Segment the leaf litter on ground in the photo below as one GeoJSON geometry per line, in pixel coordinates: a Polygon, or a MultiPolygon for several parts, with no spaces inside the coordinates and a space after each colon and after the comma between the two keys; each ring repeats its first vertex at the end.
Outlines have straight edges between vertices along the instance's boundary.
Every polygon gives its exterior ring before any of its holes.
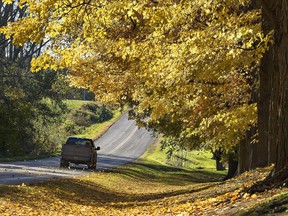
{"type": "MultiPolygon", "coordinates": [[[[267,202],[281,194],[284,196],[288,194],[287,188],[279,188],[265,191],[261,193],[251,194],[245,193],[245,189],[249,188],[256,182],[264,179],[268,174],[272,167],[258,169],[244,173],[238,177],[222,182],[220,178],[207,182],[203,173],[201,184],[196,173],[183,171],[182,176],[187,175],[185,179],[186,183],[177,185],[177,179],[173,179],[174,172],[168,174],[160,171],[154,173],[150,173],[150,178],[142,178],[141,176],[131,175],[133,170],[139,174],[139,170],[135,169],[137,165],[129,165],[124,168],[106,172],[96,172],[84,177],[61,180],[53,180],[46,182],[30,185],[23,184],[18,186],[0,186],[0,214],[3,215],[117,215],[240,215],[250,211],[256,211],[260,204],[267,202]],[[170,178],[174,180],[173,184],[162,179],[163,177],[170,178]],[[193,182],[193,174],[197,180],[197,183],[193,182]],[[130,169],[130,176],[126,171],[130,169]]],[[[287,211],[284,207],[282,212],[287,211]]]]}

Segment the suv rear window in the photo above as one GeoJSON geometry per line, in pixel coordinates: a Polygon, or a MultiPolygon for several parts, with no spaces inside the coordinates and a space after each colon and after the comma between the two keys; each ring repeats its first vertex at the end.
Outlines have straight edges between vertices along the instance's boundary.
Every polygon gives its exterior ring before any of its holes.
{"type": "Polygon", "coordinates": [[[68,145],[80,145],[93,146],[93,142],[90,142],[92,141],[88,139],[74,138],[68,138],[67,142],[65,143],[68,145]]]}

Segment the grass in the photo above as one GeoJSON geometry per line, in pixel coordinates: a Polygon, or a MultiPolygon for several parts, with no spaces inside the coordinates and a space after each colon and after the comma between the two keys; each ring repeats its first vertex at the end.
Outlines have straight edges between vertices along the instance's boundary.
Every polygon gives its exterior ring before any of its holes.
{"type": "MultiPolygon", "coordinates": [[[[90,138],[94,140],[95,140],[98,138],[107,131],[112,124],[120,118],[122,114],[120,110],[112,110],[113,116],[113,118],[107,121],[100,123],[92,124],[91,126],[85,127],[85,130],[79,134],[74,135],[76,136],[90,138]]],[[[76,110],[79,110],[85,104],[93,103],[91,101],[71,100],[66,100],[65,103],[66,103],[68,108],[70,111],[70,113],[76,110]]],[[[69,115],[68,114],[67,119],[69,119],[69,115]]]]}
{"type": "Polygon", "coordinates": [[[204,169],[205,168],[215,169],[215,165],[216,163],[213,159],[214,163],[211,163],[212,153],[208,151],[199,150],[195,150],[193,151],[184,151],[176,153],[176,155],[168,160],[167,158],[166,162],[169,164],[178,166],[182,166],[190,168],[204,169]]]}
{"type": "MultiPolygon", "coordinates": [[[[201,159],[205,159],[206,165],[202,165],[201,169],[195,168],[188,168],[178,167],[172,166],[166,163],[167,161],[166,157],[165,152],[161,151],[159,143],[155,143],[157,144],[152,145],[149,150],[145,153],[143,157],[137,161],[129,165],[126,165],[110,172],[120,174],[122,177],[126,177],[130,179],[135,179],[149,182],[153,179],[153,183],[158,183],[162,185],[161,188],[171,186],[175,187],[195,184],[196,183],[203,183],[220,181],[225,175],[227,171],[216,171],[215,166],[215,161],[211,160],[211,156],[207,161],[205,155],[209,155],[208,151],[199,158],[201,159]]],[[[198,161],[200,164],[200,160],[198,161]]]]}
{"type": "Polygon", "coordinates": [[[86,130],[81,134],[79,134],[76,136],[90,138],[94,140],[96,140],[97,139],[107,131],[113,123],[117,121],[122,115],[122,113],[118,110],[113,110],[113,118],[107,121],[100,123],[94,124],[84,129],[86,130]]]}
{"type": "Polygon", "coordinates": [[[91,103],[91,101],[77,100],[65,100],[65,103],[68,107],[68,109],[73,110],[77,110],[81,108],[82,106],[82,105],[86,104],[91,103]]]}

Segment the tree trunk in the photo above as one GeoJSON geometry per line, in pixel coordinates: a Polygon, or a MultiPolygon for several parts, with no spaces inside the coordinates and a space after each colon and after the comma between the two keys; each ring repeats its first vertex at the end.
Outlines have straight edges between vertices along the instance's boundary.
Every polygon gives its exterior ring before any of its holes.
{"type": "Polygon", "coordinates": [[[222,156],[223,152],[220,150],[215,150],[217,151],[212,151],[213,157],[214,160],[215,158],[216,162],[216,170],[219,171],[225,170],[225,166],[223,162],[220,160],[222,160],[222,156]]]}
{"type": "MultiPolygon", "coordinates": [[[[287,0],[262,0],[261,2],[263,10],[263,22],[269,25],[266,25],[274,30],[274,42],[271,47],[270,52],[266,53],[267,57],[262,60],[263,64],[267,63],[268,65],[266,69],[263,73],[263,77],[268,74],[268,79],[270,79],[270,86],[262,80],[262,84],[260,80],[260,88],[270,88],[271,93],[269,102],[268,129],[268,136],[266,139],[268,140],[269,158],[270,162],[276,161],[274,170],[271,174],[271,180],[280,182],[288,178],[288,173],[286,172],[288,165],[288,114],[288,62],[288,5],[287,0]],[[277,179],[272,177],[277,175],[277,179]]],[[[259,127],[260,140],[265,138],[266,129],[263,129],[267,126],[259,127]]],[[[262,109],[267,109],[264,104],[262,109]]]]}
{"type": "MultiPolygon", "coordinates": [[[[271,96],[271,77],[272,71],[271,67],[272,65],[270,61],[272,53],[270,49],[264,56],[261,63],[260,71],[259,75],[260,83],[259,93],[258,108],[258,127],[259,139],[257,144],[255,144],[260,146],[261,147],[257,149],[259,150],[257,154],[265,156],[265,160],[256,162],[259,167],[266,166],[270,164],[275,162],[275,158],[272,159],[270,156],[272,149],[270,149],[269,136],[269,104],[271,96]]],[[[266,25],[265,27],[262,27],[267,29],[266,25]]]]}
{"type": "MultiPolygon", "coordinates": [[[[253,142],[256,137],[257,132],[257,128],[253,127],[246,131],[245,137],[239,144],[238,175],[246,171],[259,167],[264,167],[269,164],[268,159],[268,124],[269,104],[270,92],[269,85],[270,81],[269,76],[270,73],[267,69],[270,64],[268,56],[265,56],[260,68],[260,73],[255,69],[248,80],[247,80],[251,87],[252,85],[251,94],[251,98],[249,102],[250,104],[257,103],[258,107],[258,118],[259,138],[259,142],[253,142]],[[264,84],[258,88],[256,84],[259,81],[264,84]]],[[[253,9],[260,9],[261,7],[257,0],[252,0],[251,5],[253,9]]],[[[263,24],[263,28],[265,33],[269,33],[271,31],[271,27],[263,24]]]]}
{"type": "MultiPolygon", "coordinates": [[[[250,103],[257,103],[258,107],[258,128],[259,138],[258,143],[252,142],[255,137],[257,133],[257,128],[253,127],[248,131],[246,133],[246,143],[242,143],[246,149],[247,155],[245,157],[246,162],[246,166],[242,167],[242,171],[253,169],[259,167],[264,167],[268,165],[268,139],[267,141],[268,133],[268,122],[269,106],[270,90],[268,86],[269,82],[269,71],[266,69],[269,64],[269,59],[265,56],[266,59],[261,62],[260,72],[255,70],[252,74],[251,83],[249,84],[253,87],[251,94],[252,95],[250,103]],[[255,83],[260,80],[260,83],[266,83],[258,88],[255,83]]],[[[252,0],[251,3],[253,9],[261,9],[261,4],[259,4],[258,0],[252,0]]],[[[263,32],[267,33],[271,31],[271,27],[264,27],[265,26],[263,23],[263,32]]],[[[239,161],[240,166],[238,172],[242,173],[241,170],[241,157],[239,161]]],[[[241,155],[241,145],[240,147],[240,157],[241,155]]]]}
{"type": "MultiPolygon", "coordinates": [[[[265,54],[261,62],[260,73],[259,72],[260,82],[259,94],[258,109],[258,125],[259,141],[259,145],[267,150],[267,165],[271,164],[276,162],[276,146],[273,142],[276,138],[276,127],[274,119],[278,118],[275,105],[278,103],[275,103],[276,93],[277,92],[275,84],[273,85],[274,80],[278,80],[277,79],[275,71],[274,52],[274,47],[270,45],[270,48],[265,54]]],[[[267,34],[275,28],[274,24],[276,19],[272,15],[273,1],[266,2],[263,3],[263,14],[262,29],[265,34],[267,34]]]]}
{"type": "Polygon", "coordinates": [[[262,142],[259,141],[256,143],[253,142],[254,137],[252,137],[256,134],[257,130],[255,127],[252,127],[247,133],[247,138],[249,142],[250,146],[250,160],[249,169],[255,169],[255,168],[268,166],[268,143],[267,141],[262,143],[262,142]]]}
{"type": "Polygon", "coordinates": [[[221,171],[225,170],[225,166],[221,161],[216,159],[216,169],[217,171],[221,171]]]}
{"type": "Polygon", "coordinates": [[[234,154],[230,154],[228,160],[228,172],[226,176],[227,177],[224,177],[223,181],[224,179],[224,181],[233,177],[237,174],[238,162],[235,158],[234,154]]]}
{"type": "Polygon", "coordinates": [[[246,139],[248,138],[245,138],[241,140],[239,146],[239,151],[238,167],[238,171],[237,173],[238,175],[246,171],[250,170],[251,158],[251,147],[250,142],[246,139]]]}
{"type": "MultiPolygon", "coordinates": [[[[275,76],[272,84],[272,88],[275,87],[275,94],[276,112],[277,116],[274,120],[277,126],[276,136],[274,141],[276,148],[276,152],[277,156],[275,170],[276,168],[276,172],[283,170],[288,164],[288,67],[288,15],[288,5],[287,0],[275,0],[276,8],[276,17],[278,28],[275,28],[275,32],[274,59],[276,65],[275,69],[275,76]]],[[[286,177],[288,177],[288,173],[286,173],[286,177]]],[[[271,90],[274,91],[274,89],[271,90]]]]}

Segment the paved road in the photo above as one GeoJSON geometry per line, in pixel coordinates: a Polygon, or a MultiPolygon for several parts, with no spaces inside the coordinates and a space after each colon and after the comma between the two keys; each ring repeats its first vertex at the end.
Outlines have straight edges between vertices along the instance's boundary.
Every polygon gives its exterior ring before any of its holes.
{"type": "MultiPolygon", "coordinates": [[[[152,133],[143,128],[138,129],[134,121],[128,119],[128,115],[125,114],[114,124],[110,128],[102,137],[95,141],[96,146],[100,146],[101,150],[98,153],[97,170],[111,169],[130,162],[140,157],[145,152],[149,145],[153,143],[155,139],[152,133]]],[[[85,165],[76,165],[72,164],[68,169],[59,168],[60,157],[54,157],[45,159],[20,162],[6,162],[0,163],[0,185],[7,185],[38,182],[43,180],[55,178],[67,178],[79,175],[83,175],[91,173],[92,171],[87,169],[85,165]]]]}

